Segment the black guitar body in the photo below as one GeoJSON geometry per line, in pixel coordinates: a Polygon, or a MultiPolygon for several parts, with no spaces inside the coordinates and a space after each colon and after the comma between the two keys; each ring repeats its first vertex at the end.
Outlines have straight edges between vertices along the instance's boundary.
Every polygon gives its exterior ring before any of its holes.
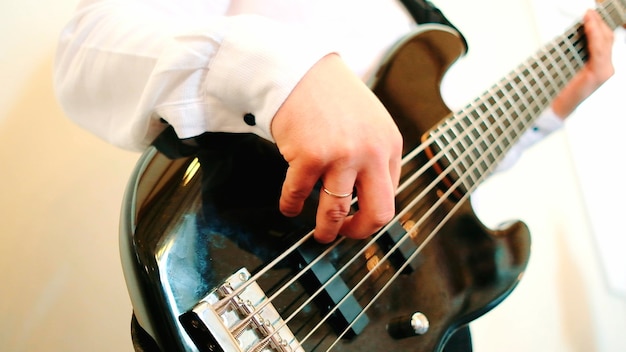
{"type": "MultiPolygon", "coordinates": [[[[530,239],[526,226],[518,221],[495,231],[485,228],[475,216],[462,189],[454,191],[452,198],[441,197],[455,181],[449,176],[438,181],[437,167],[422,174],[397,196],[397,206],[399,216],[383,235],[373,240],[356,241],[343,239],[331,251],[309,239],[292,251],[292,246],[313,229],[317,192],[312,195],[303,213],[295,218],[287,218],[278,213],[278,201],[286,165],[274,145],[251,135],[208,134],[199,138],[200,148],[194,156],[171,160],[153,148],[142,156],[127,190],[121,225],[121,250],[125,274],[135,313],[141,326],[152,335],[164,351],[230,350],[191,312],[196,305],[233,275],[245,269],[252,275],[262,273],[255,281],[283,319],[297,342],[290,346],[293,350],[324,351],[332,347],[332,351],[440,351],[454,331],[490,310],[507,296],[520,280],[529,258],[530,239]],[[411,316],[420,311],[429,321],[428,331],[415,337],[409,328],[411,316]],[[410,203],[420,195],[418,203],[410,203]]],[[[440,98],[439,85],[447,69],[465,50],[457,32],[441,26],[427,26],[401,43],[383,65],[371,87],[395,118],[404,136],[406,154],[418,147],[426,134],[451,113],[440,98]]],[[[402,180],[406,181],[430,160],[424,156],[404,165],[402,180]]],[[[282,351],[270,344],[259,351],[282,351]]]]}

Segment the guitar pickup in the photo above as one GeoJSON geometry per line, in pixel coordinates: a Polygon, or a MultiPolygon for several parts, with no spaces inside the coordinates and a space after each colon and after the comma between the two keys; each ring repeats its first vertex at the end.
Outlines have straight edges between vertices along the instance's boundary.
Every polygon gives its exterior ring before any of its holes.
{"type": "MultiPolygon", "coordinates": [[[[408,221],[403,225],[398,222],[394,222],[385,233],[380,236],[377,242],[381,249],[385,252],[391,251],[393,247],[400,243],[400,245],[389,255],[389,260],[394,267],[398,269],[406,263],[416,250],[416,247],[412,241],[404,238],[408,236],[412,237],[416,235],[417,230],[413,229],[414,224],[412,221],[408,221]]],[[[415,271],[417,268],[415,262],[409,262],[402,271],[403,274],[409,274],[415,271]]]]}
{"type": "MultiPolygon", "coordinates": [[[[339,277],[331,278],[338,272],[328,258],[322,258],[312,265],[311,269],[305,273],[300,281],[307,292],[311,295],[323,286],[324,288],[316,296],[314,301],[322,314],[328,316],[327,321],[337,335],[343,335],[344,338],[350,339],[360,334],[369,323],[369,319],[345,282],[339,277]]],[[[308,243],[299,247],[295,254],[296,260],[299,266],[303,267],[311,264],[322,251],[324,247],[317,244],[308,243]]]]}
{"type": "Polygon", "coordinates": [[[208,351],[214,352],[227,351],[292,352],[305,352],[277,311],[268,299],[263,291],[257,283],[249,281],[250,274],[244,267],[231,276],[220,286],[207,295],[193,308],[179,317],[180,322],[191,339],[201,352],[208,351]],[[231,295],[241,287],[245,287],[237,294],[231,295]],[[230,296],[226,304],[222,301],[230,296]]]}

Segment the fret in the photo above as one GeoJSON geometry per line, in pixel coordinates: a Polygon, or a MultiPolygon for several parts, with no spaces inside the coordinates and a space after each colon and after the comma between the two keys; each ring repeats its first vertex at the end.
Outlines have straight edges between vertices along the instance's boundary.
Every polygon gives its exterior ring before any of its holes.
{"type": "MultiPolygon", "coordinates": [[[[475,100],[452,119],[444,124],[448,129],[457,129],[457,144],[444,147],[448,158],[452,155],[453,159],[447,159],[448,163],[452,169],[452,175],[464,175],[464,180],[461,181],[465,189],[469,189],[477,183],[482,175],[479,169],[486,170],[499,159],[503,152],[503,147],[493,147],[501,142],[503,138],[508,139],[501,127],[494,129],[493,126],[502,126],[496,117],[480,118],[486,114],[492,114],[493,108],[490,106],[497,102],[495,98],[483,95],[483,97],[475,100]],[[457,160],[452,162],[449,160],[457,160]]],[[[504,93],[500,91],[500,97],[505,97],[504,93]]]]}
{"type": "Polygon", "coordinates": [[[624,4],[620,1],[616,1],[612,3],[613,7],[616,11],[613,12],[617,12],[617,16],[619,16],[619,20],[618,23],[622,23],[620,24],[626,23],[626,4],[624,4]]]}
{"type": "MultiPolygon", "coordinates": [[[[453,143],[458,140],[457,135],[449,129],[444,134],[445,141],[445,145],[449,147],[446,153],[449,160],[460,160],[460,157],[463,153],[463,149],[459,147],[459,143],[453,143]]],[[[465,169],[461,169],[458,173],[461,174],[465,172],[465,169]]]]}
{"type": "MultiPolygon", "coordinates": [[[[508,115],[508,111],[511,105],[507,100],[503,100],[506,96],[505,92],[498,86],[497,90],[496,90],[495,94],[497,94],[498,102],[499,102],[496,106],[495,116],[499,117],[497,120],[502,127],[505,132],[511,125],[510,121],[507,117],[508,115]]],[[[506,142],[505,147],[509,147],[512,143],[511,136],[507,135],[506,138],[506,142]]]]}
{"type": "MultiPolygon", "coordinates": [[[[431,151],[436,155],[443,173],[455,180],[461,179],[462,174],[462,189],[466,190],[473,186],[475,181],[471,175],[468,176],[468,172],[473,164],[473,160],[468,155],[469,147],[475,143],[468,135],[472,130],[462,126],[461,121],[465,121],[466,124],[472,121],[465,116],[461,119],[457,117],[459,115],[453,115],[452,118],[446,120],[437,128],[431,133],[431,137],[438,136],[433,143],[431,151]]],[[[479,123],[480,119],[474,119],[474,123],[479,123]]],[[[480,132],[475,134],[480,136],[480,132]]]]}
{"type": "Polygon", "coordinates": [[[513,120],[513,131],[515,131],[516,135],[515,134],[515,139],[519,139],[521,136],[519,132],[523,129],[524,125],[523,116],[527,115],[526,114],[526,107],[523,105],[519,105],[519,108],[512,114],[513,120]]]}
{"type": "Polygon", "coordinates": [[[552,96],[551,86],[552,87],[554,86],[554,82],[551,77],[547,76],[549,72],[543,63],[541,58],[535,56],[535,62],[531,66],[533,74],[540,85],[540,90],[544,96],[544,97],[548,98],[552,96]]]}
{"type": "Polygon", "coordinates": [[[545,95],[545,93],[544,93],[546,89],[545,82],[540,78],[541,74],[542,73],[538,70],[539,66],[538,60],[534,60],[528,64],[530,76],[532,77],[532,79],[531,83],[533,87],[535,87],[537,94],[545,95]]]}
{"type": "Polygon", "coordinates": [[[459,175],[464,175],[464,178],[462,182],[464,189],[470,189],[474,184],[475,180],[472,175],[468,173],[475,161],[472,158],[471,147],[469,146],[459,148],[460,154],[459,158],[454,161],[453,165],[455,172],[459,175]]]}
{"type": "Polygon", "coordinates": [[[513,126],[513,132],[509,132],[509,137],[510,135],[512,141],[516,141],[518,138],[517,132],[514,127],[514,121],[517,121],[519,116],[521,115],[521,111],[519,109],[518,105],[511,102],[512,98],[509,93],[509,91],[502,91],[506,98],[504,104],[507,113],[503,115],[504,119],[510,125],[508,126],[513,126]],[[513,111],[510,111],[512,107],[513,111]]]}
{"type": "Polygon", "coordinates": [[[509,136],[505,133],[507,129],[505,125],[500,117],[504,115],[504,113],[500,106],[499,102],[496,98],[496,94],[500,91],[494,86],[488,92],[490,96],[488,100],[489,104],[489,113],[493,117],[495,124],[495,133],[498,135],[503,137],[498,145],[496,151],[498,154],[502,153],[507,150],[510,143],[509,136]]]}
{"type": "Polygon", "coordinates": [[[525,94],[526,88],[520,84],[523,83],[523,82],[519,74],[514,78],[515,85],[513,85],[513,87],[519,100],[517,101],[522,101],[522,105],[519,105],[521,110],[520,117],[522,117],[526,115],[527,114],[527,110],[531,103],[527,98],[525,94]]]}
{"type": "Polygon", "coordinates": [[[537,98],[538,105],[542,106],[546,106],[549,101],[548,89],[544,83],[539,77],[537,68],[540,66],[536,63],[534,63],[531,68],[530,73],[533,78],[534,83],[531,82],[531,86],[535,86],[534,93],[537,98]]]}
{"type": "Polygon", "coordinates": [[[470,115],[474,120],[477,125],[477,130],[481,133],[481,137],[485,131],[486,133],[486,127],[481,114],[478,110],[476,102],[480,99],[476,99],[475,101],[471,103],[469,107],[471,107],[470,114],[470,115]]]}
{"type": "Polygon", "coordinates": [[[626,5],[623,0],[621,1],[609,1],[604,11],[600,11],[603,18],[612,29],[614,29],[625,24],[626,22],[626,5]],[[610,17],[610,23],[608,18],[608,17],[610,17]]]}
{"type": "Polygon", "coordinates": [[[512,88],[515,93],[514,97],[516,100],[516,102],[522,102],[522,104],[518,104],[520,108],[521,112],[520,116],[523,116],[526,112],[525,113],[526,108],[530,103],[526,98],[526,97],[523,93],[523,88],[519,88],[522,82],[522,80],[520,76],[517,72],[516,75],[512,77],[512,88]]]}
{"type": "Polygon", "coordinates": [[[502,153],[502,148],[498,142],[500,136],[502,136],[502,132],[499,128],[490,107],[487,107],[487,111],[486,113],[492,121],[490,121],[488,138],[491,145],[493,150],[491,151],[497,156],[502,153]]]}
{"type": "Polygon", "coordinates": [[[530,107],[532,103],[525,98],[527,97],[523,93],[525,89],[522,86],[520,89],[519,85],[513,85],[517,95],[524,101],[524,104],[518,104],[519,109],[519,113],[516,118],[517,123],[516,130],[518,134],[518,138],[521,137],[522,131],[525,129],[526,123],[525,117],[529,115],[528,112],[528,107],[530,107]]]}
{"type": "Polygon", "coordinates": [[[610,27],[611,28],[615,28],[618,26],[613,20],[607,11],[606,12],[606,7],[602,8],[599,8],[597,9],[598,11],[602,16],[604,20],[610,27]]]}
{"type": "MultiPolygon", "coordinates": [[[[584,65],[588,55],[583,25],[579,22],[549,43],[484,93],[430,132],[435,141],[435,147],[443,170],[455,180],[462,184],[461,191],[469,190],[484,177],[481,173],[491,169],[518,140],[559,92],[577,73],[584,65]]],[[[626,0],[608,0],[600,5],[599,12],[611,27],[624,23],[626,0]]]]}
{"type": "Polygon", "coordinates": [[[472,179],[474,180],[474,185],[478,184],[478,180],[479,181],[486,176],[486,172],[492,164],[491,162],[487,162],[484,160],[485,154],[480,154],[479,158],[476,161],[472,166],[471,171],[473,175],[472,179]]]}
{"type": "Polygon", "coordinates": [[[485,112],[481,111],[478,111],[480,104],[476,103],[480,101],[477,98],[471,105],[472,108],[471,115],[475,120],[477,125],[476,129],[479,133],[479,149],[482,155],[487,151],[489,145],[486,141],[486,138],[493,137],[488,134],[488,127],[486,121],[483,117],[485,112]]]}
{"type": "Polygon", "coordinates": [[[469,117],[470,116],[464,115],[462,119],[464,128],[466,128],[470,127],[472,123],[469,117]]]}
{"type": "MultiPolygon", "coordinates": [[[[439,136],[435,140],[432,151],[438,155],[438,159],[444,173],[455,179],[459,179],[461,175],[467,174],[470,163],[465,162],[461,157],[472,143],[471,138],[465,146],[462,142],[466,140],[462,136],[468,134],[467,126],[463,126],[460,121],[464,121],[467,125],[471,120],[466,117],[460,120],[454,114],[453,117],[446,120],[437,128],[431,134],[432,137],[439,136]]],[[[474,184],[468,184],[467,175],[462,182],[464,187],[470,187],[474,184]]],[[[474,182],[470,178],[470,182],[474,182]]],[[[479,120],[474,119],[475,122],[479,120]]]]}
{"type": "MultiPolygon", "coordinates": [[[[455,115],[454,118],[455,122],[454,126],[455,132],[462,138],[458,138],[458,144],[460,145],[459,150],[461,151],[468,150],[473,143],[472,139],[467,131],[468,126],[464,126],[461,119],[455,115]]],[[[470,158],[470,165],[472,160],[470,158]]]]}
{"type": "MultiPolygon", "coordinates": [[[[556,52],[562,60],[562,70],[565,74],[564,84],[569,81],[569,77],[572,77],[577,71],[578,64],[577,66],[572,65],[571,58],[575,59],[577,56],[568,57],[567,53],[573,54],[577,52],[576,48],[573,45],[571,41],[562,41],[557,48],[555,48],[556,52]],[[568,70],[567,72],[565,71],[566,67],[568,70]]],[[[582,59],[580,63],[582,64],[582,59]]]]}
{"type": "Polygon", "coordinates": [[[617,15],[615,12],[617,4],[611,2],[607,2],[606,6],[601,7],[597,8],[597,11],[610,28],[614,29],[620,26],[621,20],[618,13],[617,15]]]}
{"type": "MultiPolygon", "coordinates": [[[[537,64],[539,67],[539,71],[542,76],[542,80],[546,76],[549,81],[545,89],[549,92],[549,96],[554,97],[557,93],[557,89],[555,89],[561,85],[554,80],[554,76],[552,76],[552,72],[554,72],[554,65],[550,62],[550,58],[546,55],[541,55],[541,57],[537,59],[537,64]],[[549,64],[546,66],[546,62],[549,64]]],[[[558,71],[556,73],[558,76],[558,71]]]]}
{"type": "Polygon", "coordinates": [[[626,22],[626,18],[624,15],[624,10],[619,2],[615,2],[606,7],[609,8],[610,6],[610,15],[614,22],[616,26],[615,28],[619,27],[625,24],[626,22]]]}
{"type": "Polygon", "coordinates": [[[472,129],[471,132],[471,136],[475,142],[479,141],[479,140],[481,136],[480,132],[476,129],[472,129]]]}
{"type": "Polygon", "coordinates": [[[515,130],[515,126],[513,122],[515,115],[519,114],[515,108],[515,106],[509,103],[511,102],[505,101],[504,105],[504,109],[501,116],[502,116],[501,121],[507,131],[507,148],[514,144],[517,139],[517,133],[515,130]]]}
{"type": "Polygon", "coordinates": [[[586,37],[584,33],[584,29],[582,25],[579,25],[576,29],[576,33],[575,40],[572,40],[572,45],[576,48],[571,53],[574,59],[572,63],[576,63],[577,70],[583,67],[588,57],[588,53],[586,49],[586,37]]]}
{"type": "Polygon", "coordinates": [[[475,139],[471,132],[474,131],[471,127],[472,125],[470,118],[465,114],[457,114],[452,117],[457,120],[457,125],[461,132],[463,147],[468,148],[474,143],[475,139]]]}
{"type": "MultiPolygon", "coordinates": [[[[508,98],[507,101],[514,109],[511,113],[507,115],[507,119],[510,120],[512,125],[515,125],[515,122],[519,122],[520,117],[523,115],[523,112],[520,104],[518,104],[520,98],[518,93],[510,83],[507,83],[507,87],[510,89],[507,89],[506,94],[508,98]],[[510,94],[513,93],[513,95],[510,94]]],[[[512,135],[511,136],[513,140],[516,140],[520,137],[517,135],[517,131],[514,127],[512,135]]]]}
{"type": "Polygon", "coordinates": [[[536,101],[540,100],[539,94],[540,94],[538,90],[536,89],[537,81],[534,76],[532,70],[531,70],[527,67],[524,71],[524,77],[523,77],[525,92],[526,95],[530,95],[532,101],[536,101]]]}
{"type": "MultiPolygon", "coordinates": [[[[546,55],[554,69],[553,70],[554,75],[552,76],[554,80],[558,79],[562,83],[567,81],[567,77],[565,71],[565,67],[561,66],[563,61],[565,59],[563,54],[559,52],[560,46],[553,45],[548,53],[551,55],[546,55]]],[[[570,66],[570,72],[574,68],[570,66]]],[[[559,88],[563,84],[558,84],[559,88]]]]}
{"type": "MultiPolygon", "coordinates": [[[[466,151],[461,163],[462,170],[466,170],[462,173],[467,173],[467,170],[472,170],[472,167],[480,157],[480,153],[478,153],[475,149],[471,148],[471,144],[467,144],[463,150],[466,151]]],[[[465,182],[463,182],[463,186],[467,189],[471,189],[474,185],[480,178],[478,174],[478,176],[474,174],[469,174],[465,182]]]]}

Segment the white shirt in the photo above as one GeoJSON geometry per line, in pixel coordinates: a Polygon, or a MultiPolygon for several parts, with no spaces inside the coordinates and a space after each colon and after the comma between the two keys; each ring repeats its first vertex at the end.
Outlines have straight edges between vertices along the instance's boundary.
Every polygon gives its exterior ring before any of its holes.
{"type": "MultiPolygon", "coordinates": [[[[366,79],[386,50],[415,25],[398,0],[240,0],[85,0],[80,3],[74,16],[61,33],[55,64],[55,86],[58,98],[67,115],[78,124],[109,142],[125,149],[142,150],[166,127],[162,119],[172,125],[180,138],[188,138],[207,132],[250,132],[273,141],[270,129],[271,120],[292,89],[314,63],[329,52],[337,52],[357,74],[366,79]],[[255,115],[256,125],[245,124],[243,116],[249,113],[255,115]]],[[[549,122],[550,129],[531,129],[531,143],[558,126],[549,122]]]]}

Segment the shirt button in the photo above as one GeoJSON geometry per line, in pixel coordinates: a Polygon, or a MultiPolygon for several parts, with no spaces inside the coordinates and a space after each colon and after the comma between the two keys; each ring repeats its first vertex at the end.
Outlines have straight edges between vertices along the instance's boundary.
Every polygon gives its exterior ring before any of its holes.
{"type": "Polygon", "coordinates": [[[250,126],[255,126],[256,124],[256,120],[255,115],[254,115],[251,113],[246,113],[243,117],[245,123],[250,126]]]}

